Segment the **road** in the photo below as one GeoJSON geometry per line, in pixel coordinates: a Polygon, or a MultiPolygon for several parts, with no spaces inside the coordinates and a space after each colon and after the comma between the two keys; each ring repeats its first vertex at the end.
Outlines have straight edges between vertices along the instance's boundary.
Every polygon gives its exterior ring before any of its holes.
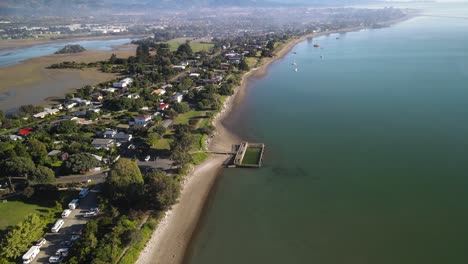
{"type": "Polygon", "coordinates": [[[57,184],[58,183],[63,183],[82,182],[86,182],[89,180],[97,184],[99,183],[103,183],[105,180],[107,176],[107,171],[103,171],[95,174],[79,175],[63,176],[56,179],[57,184]]]}
{"type": "MultiPolygon", "coordinates": [[[[55,252],[60,248],[61,248],[59,244],[63,241],[71,240],[72,233],[80,231],[91,218],[84,218],[83,216],[85,212],[94,207],[98,207],[97,198],[97,193],[99,192],[99,188],[95,186],[88,194],[84,199],[80,199],[80,204],[77,209],[73,210],[71,214],[66,218],[63,219],[65,223],[58,233],[47,233],[44,237],[48,242],[41,249],[40,253],[33,263],[49,263],[49,257],[55,255],[55,252]]],[[[78,190],[75,197],[78,198],[78,190]]]]}
{"type": "Polygon", "coordinates": [[[161,170],[167,172],[172,172],[170,171],[174,169],[173,163],[175,162],[171,160],[163,158],[156,158],[155,160],[145,161],[137,161],[137,163],[143,173],[144,171],[151,169],[156,169],[161,170]]]}

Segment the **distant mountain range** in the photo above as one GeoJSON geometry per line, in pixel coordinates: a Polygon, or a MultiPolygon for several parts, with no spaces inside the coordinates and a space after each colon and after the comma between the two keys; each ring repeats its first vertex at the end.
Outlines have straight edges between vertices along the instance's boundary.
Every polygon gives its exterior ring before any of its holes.
{"type": "Polygon", "coordinates": [[[0,0],[0,15],[11,15],[27,13],[32,14],[43,14],[50,15],[65,14],[78,14],[82,12],[89,12],[117,10],[126,10],[130,11],[160,9],[181,9],[203,7],[269,7],[292,6],[306,5],[311,6],[326,6],[347,5],[357,3],[370,2],[374,0],[18,0],[0,0]]]}

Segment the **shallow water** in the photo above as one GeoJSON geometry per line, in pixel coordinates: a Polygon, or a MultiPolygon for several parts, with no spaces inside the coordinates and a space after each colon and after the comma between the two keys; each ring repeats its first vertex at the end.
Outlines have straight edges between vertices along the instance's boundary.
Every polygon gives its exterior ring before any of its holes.
{"type": "MultiPolygon", "coordinates": [[[[297,55],[291,53],[270,67],[269,72],[264,78],[251,82],[245,102],[228,125],[249,140],[267,143],[267,150],[263,169],[226,169],[221,177],[186,262],[191,264],[232,263],[288,263],[353,264],[374,263],[403,264],[426,263],[468,263],[468,224],[468,150],[468,20],[426,16],[412,19],[388,28],[356,32],[317,38],[323,49],[314,48],[311,40],[303,42],[293,48],[297,55]],[[291,63],[295,60],[300,71],[294,72],[291,63]]],[[[434,14],[468,14],[467,4],[428,10],[434,14]]]]}
{"type": "Polygon", "coordinates": [[[113,46],[126,44],[131,42],[133,40],[128,38],[122,38],[124,39],[102,40],[76,41],[72,42],[63,42],[40,45],[15,50],[7,51],[0,51],[0,67],[3,67],[15,64],[22,61],[29,59],[53,54],[60,49],[67,45],[75,45],[77,44],[82,46],[88,50],[111,50],[113,46]]]}

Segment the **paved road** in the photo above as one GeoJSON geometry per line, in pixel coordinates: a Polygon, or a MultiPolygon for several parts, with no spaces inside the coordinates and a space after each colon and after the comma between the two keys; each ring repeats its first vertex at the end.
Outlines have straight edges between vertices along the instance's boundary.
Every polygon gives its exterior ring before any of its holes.
{"type": "Polygon", "coordinates": [[[81,175],[63,176],[56,179],[57,184],[58,183],[63,183],[82,182],[86,182],[90,180],[95,183],[102,183],[104,182],[106,177],[107,177],[107,171],[103,171],[95,174],[81,175]]]}
{"type": "MultiPolygon", "coordinates": [[[[42,247],[40,253],[33,263],[49,263],[49,257],[55,255],[55,252],[60,248],[59,244],[63,241],[70,240],[73,232],[77,232],[83,228],[88,220],[92,218],[84,218],[83,216],[85,212],[94,207],[98,207],[97,200],[97,192],[99,191],[97,187],[94,187],[84,199],[80,199],[80,204],[77,209],[73,210],[71,214],[66,218],[63,219],[65,223],[58,233],[47,233],[44,238],[48,241],[47,244],[42,247]]],[[[75,197],[78,198],[78,190],[75,197]]]]}

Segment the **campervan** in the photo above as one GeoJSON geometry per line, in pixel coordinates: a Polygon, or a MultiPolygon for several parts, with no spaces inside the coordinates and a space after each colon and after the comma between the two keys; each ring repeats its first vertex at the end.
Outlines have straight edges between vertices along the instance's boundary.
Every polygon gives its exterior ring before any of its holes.
{"type": "Polygon", "coordinates": [[[79,200],[77,199],[73,199],[68,205],[69,209],[73,210],[76,209],[79,204],[79,200]]]}
{"type": "Polygon", "coordinates": [[[89,192],[89,188],[84,188],[80,191],[79,196],[80,200],[81,199],[86,197],[87,196],[89,192]]]}
{"type": "Polygon", "coordinates": [[[51,230],[51,232],[56,233],[58,233],[61,228],[64,224],[64,221],[61,219],[59,219],[54,225],[51,230]]]}
{"type": "Polygon", "coordinates": [[[40,252],[40,247],[38,246],[33,246],[22,256],[23,264],[28,264],[32,262],[40,252]]]}

